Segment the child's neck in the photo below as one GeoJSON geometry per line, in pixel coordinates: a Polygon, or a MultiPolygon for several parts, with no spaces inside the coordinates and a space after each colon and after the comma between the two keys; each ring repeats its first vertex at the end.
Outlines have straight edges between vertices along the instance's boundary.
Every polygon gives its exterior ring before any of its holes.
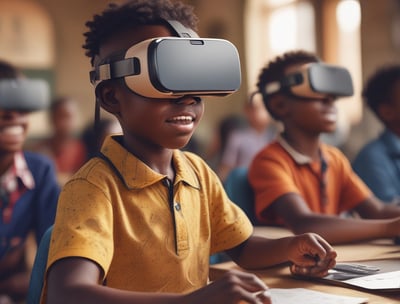
{"type": "Polygon", "coordinates": [[[320,140],[319,136],[307,136],[303,134],[296,133],[292,133],[284,131],[282,134],[282,136],[290,146],[300,153],[309,157],[314,160],[319,160],[320,158],[319,147],[320,149],[320,140]]]}
{"type": "Polygon", "coordinates": [[[136,145],[134,148],[130,148],[125,145],[123,146],[127,149],[134,155],[138,158],[148,166],[154,171],[167,176],[170,180],[174,180],[175,174],[174,168],[172,163],[173,149],[159,148],[154,148],[152,149],[148,148],[144,148],[140,145],[136,145]]]}

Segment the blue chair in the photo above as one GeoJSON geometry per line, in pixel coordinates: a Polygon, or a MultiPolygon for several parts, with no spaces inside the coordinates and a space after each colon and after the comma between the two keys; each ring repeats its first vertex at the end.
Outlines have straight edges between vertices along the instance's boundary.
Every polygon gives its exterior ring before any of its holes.
{"type": "MultiPolygon", "coordinates": [[[[224,187],[228,197],[244,211],[254,226],[258,224],[257,220],[255,216],[254,205],[254,194],[247,177],[248,169],[245,167],[239,167],[232,170],[228,176],[224,183],[224,187]]],[[[224,262],[230,260],[228,256],[224,253],[216,253],[210,257],[210,264],[214,264],[224,262]]]]}
{"type": "Polygon", "coordinates": [[[41,292],[43,287],[44,281],[44,276],[46,268],[49,248],[53,226],[50,226],[43,236],[38,247],[35,258],[32,270],[31,275],[28,293],[27,300],[26,304],[39,304],[40,302],[41,292]]]}
{"type": "Polygon", "coordinates": [[[252,188],[248,180],[248,167],[239,167],[233,169],[227,177],[224,183],[224,187],[226,192],[230,199],[242,209],[246,214],[254,226],[255,225],[259,225],[255,215],[254,200],[254,193],[252,188]]]}

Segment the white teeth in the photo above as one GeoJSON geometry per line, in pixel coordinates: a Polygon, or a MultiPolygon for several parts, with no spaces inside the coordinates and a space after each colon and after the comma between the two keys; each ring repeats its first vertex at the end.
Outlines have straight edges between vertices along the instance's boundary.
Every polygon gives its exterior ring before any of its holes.
{"type": "Polygon", "coordinates": [[[193,118],[190,116],[179,116],[172,118],[171,121],[180,121],[189,122],[193,121],[193,118]]]}
{"type": "Polygon", "coordinates": [[[1,134],[11,135],[16,136],[14,135],[19,135],[24,133],[24,128],[21,126],[8,126],[10,127],[5,127],[1,129],[1,134]]]}

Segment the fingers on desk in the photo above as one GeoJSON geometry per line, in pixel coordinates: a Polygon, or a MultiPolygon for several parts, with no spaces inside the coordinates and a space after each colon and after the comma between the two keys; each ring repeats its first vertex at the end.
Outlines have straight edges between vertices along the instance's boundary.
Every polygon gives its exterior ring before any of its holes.
{"type": "MultiPolygon", "coordinates": [[[[238,303],[263,304],[270,304],[271,302],[270,294],[267,285],[258,277],[254,274],[237,270],[230,270],[219,280],[224,291],[222,292],[227,293],[231,292],[238,295],[241,300],[242,301],[238,303]]],[[[213,282],[218,284],[218,281],[213,282]]]]}
{"type": "Polygon", "coordinates": [[[247,304],[251,303],[260,304],[272,304],[271,294],[269,290],[264,290],[266,291],[262,291],[253,293],[252,297],[254,298],[254,302],[253,299],[251,302],[243,300],[240,301],[239,304],[247,304]]]}
{"type": "Polygon", "coordinates": [[[328,274],[328,270],[334,267],[336,263],[335,258],[335,257],[331,258],[327,257],[324,259],[322,259],[314,262],[316,263],[312,266],[307,266],[292,264],[290,268],[291,273],[295,275],[307,276],[318,277],[322,277],[327,275],[328,274]]]}

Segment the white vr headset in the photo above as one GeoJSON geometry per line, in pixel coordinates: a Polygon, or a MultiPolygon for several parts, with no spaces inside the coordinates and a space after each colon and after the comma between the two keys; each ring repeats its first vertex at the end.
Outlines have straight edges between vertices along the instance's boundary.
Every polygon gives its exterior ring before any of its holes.
{"type": "Polygon", "coordinates": [[[262,94],[268,97],[270,95],[280,92],[285,92],[299,97],[308,98],[323,98],[329,95],[335,97],[339,97],[352,96],[354,92],[351,75],[348,70],[342,67],[320,63],[310,63],[302,66],[297,72],[287,75],[280,81],[271,82],[266,84],[262,94]]]}
{"type": "Polygon", "coordinates": [[[48,83],[46,81],[39,79],[13,78],[11,79],[0,79],[0,109],[5,110],[13,110],[30,112],[44,109],[48,107],[50,102],[50,91],[48,83]]]}
{"type": "Polygon", "coordinates": [[[240,61],[237,50],[233,44],[226,40],[209,38],[198,38],[197,34],[176,21],[167,21],[180,37],[164,37],[149,39],[134,45],[125,52],[123,58],[96,66],[90,73],[91,82],[95,87],[103,81],[111,79],[124,78],[127,87],[137,94],[151,98],[179,98],[185,95],[228,95],[240,89],[241,79],[240,61]]]}

